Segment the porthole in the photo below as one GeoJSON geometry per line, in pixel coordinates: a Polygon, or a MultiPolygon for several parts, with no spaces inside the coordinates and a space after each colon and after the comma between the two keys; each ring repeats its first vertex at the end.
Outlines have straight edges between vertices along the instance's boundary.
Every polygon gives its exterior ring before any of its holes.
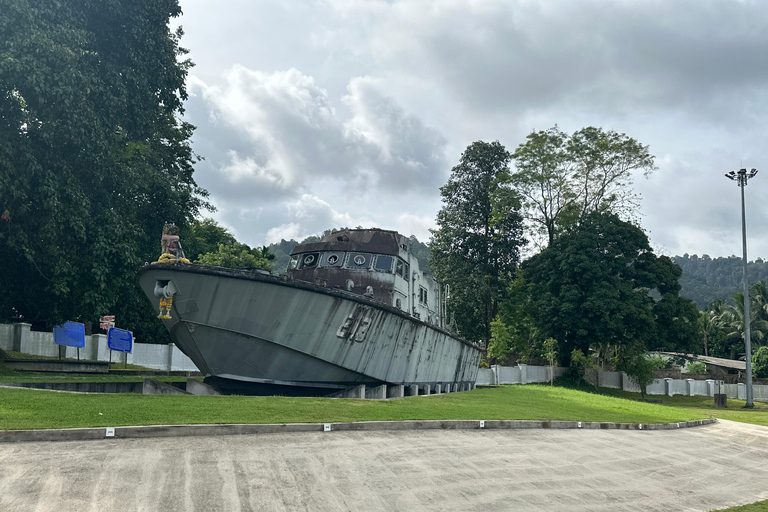
{"type": "Polygon", "coordinates": [[[337,255],[332,255],[328,257],[328,263],[332,265],[338,262],[339,259],[337,255]]]}
{"type": "Polygon", "coordinates": [[[313,268],[317,266],[318,259],[319,255],[318,253],[310,253],[306,254],[302,257],[301,264],[302,268],[306,269],[307,268],[313,268]]]}
{"type": "Polygon", "coordinates": [[[360,253],[355,254],[351,254],[349,258],[347,263],[348,267],[359,268],[369,268],[372,258],[370,254],[360,253]]]}

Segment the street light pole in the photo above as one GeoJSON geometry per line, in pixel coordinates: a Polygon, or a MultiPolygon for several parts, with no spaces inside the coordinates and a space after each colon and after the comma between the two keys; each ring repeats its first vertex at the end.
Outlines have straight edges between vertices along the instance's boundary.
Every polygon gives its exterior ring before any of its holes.
{"type": "Polygon", "coordinates": [[[737,172],[732,170],[724,175],[728,178],[736,181],[741,190],[742,235],[743,249],[743,284],[744,306],[744,333],[746,358],[746,401],[745,408],[754,408],[753,397],[751,355],[750,303],[747,270],[747,249],[744,190],[749,179],[754,177],[758,171],[753,168],[748,174],[746,169],[741,169],[737,172]]]}

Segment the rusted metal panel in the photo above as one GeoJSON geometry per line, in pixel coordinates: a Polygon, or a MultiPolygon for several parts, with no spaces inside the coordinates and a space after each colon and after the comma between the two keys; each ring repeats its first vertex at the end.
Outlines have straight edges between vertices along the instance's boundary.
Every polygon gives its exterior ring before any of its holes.
{"type": "Polygon", "coordinates": [[[368,229],[366,230],[343,230],[332,233],[323,238],[321,242],[297,245],[291,254],[296,254],[319,251],[327,251],[363,252],[398,255],[400,247],[400,236],[397,232],[378,229],[368,229]]]}

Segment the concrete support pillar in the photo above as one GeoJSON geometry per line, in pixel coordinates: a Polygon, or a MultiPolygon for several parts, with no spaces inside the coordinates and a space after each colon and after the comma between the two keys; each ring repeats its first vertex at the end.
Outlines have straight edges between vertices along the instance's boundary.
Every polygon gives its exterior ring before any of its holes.
{"type": "Polygon", "coordinates": [[[408,396],[418,396],[419,394],[419,386],[415,384],[413,384],[408,386],[408,396]]]}
{"type": "Polygon", "coordinates": [[[665,378],[665,394],[670,397],[673,396],[671,385],[672,379],[670,378],[665,378]]]}
{"type": "Polygon", "coordinates": [[[443,384],[443,393],[451,393],[452,391],[452,384],[450,383],[445,383],[447,384],[443,384]]]}
{"type": "Polygon", "coordinates": [[[170,371],[173,369],[173,358],[174,352],[173,348],[175,347],[175,344],[171,343],[166,346],[167,348],[167,358],[166,362],[167,368],[166,366],[165,370],[170,371]]]}
{"type": "Polygon", "coordinates": [[[452,386],[452,391],[455,392],[459,392],[460,390],[460,384],[458,383],[453,383],[452,386]]]}
{"type": "Polygon", "coordinates": [[[689,396],[693,396],[694,390],[694,384],[695,380],[693,379],[686,379],[686,395],[689,396]]]}
{"type": "Polygon", "coordinates": [[[708,392],[707,396],[714,397],[716,391],[715,388],[715,380],[713,379],[708,379],[706,380],[707,384],[707,392],[708,392]]]}
{"type": "Polygon", "coordinates": [[[365,391],[365,399],[385,399],[387,395],[387,387],[386,383],[381,385],[372,387],[367,387],[365,391]]]}
{"type": "Polygon", "coordinates": [[[420,394],[425,395],[430,395],[431,393],[431,385],[429,384],[425,384],[421,386],[420,385],[419,390],[420,394]]]}
{"type": "Polygon", "coordinates": [[[19,352],[23,352],[22,348],[23,349],[29,341],[31,337],[31,324],[27,323],[18,323],[14,325],[14,331],[12,348],[11,350],[19,352]]]}
{"type": "Polygon", "coordinates": [[[520,374],[521,384],[528,384],[528,376],[527,371],[528,365],[526,364],[517,364],[520,369],[520,374]]]}
{"type": "Polygon", "coordinates": [[[86,359],[91,359],[95,361],[105,361],[105,359],[101,359],[101,350],[102,344],[106,349],[107,343],[107,334],[91,334],[91,342],[90,347],[86,341],[85,348],[89,351],[86,355],[86,359]]]}
{"type": "Polygon", "coordinates": [[[441,384],[437,383],[439,384],[433,384],[432,387],[432,394],[441,394],[442,389],[441,388],[441,384]]]}
{"type": "Polygon", "coordinates": [[[388,385],[386,389],[386,398],[401,398],[405,396],[405,385],[388,385]]]}

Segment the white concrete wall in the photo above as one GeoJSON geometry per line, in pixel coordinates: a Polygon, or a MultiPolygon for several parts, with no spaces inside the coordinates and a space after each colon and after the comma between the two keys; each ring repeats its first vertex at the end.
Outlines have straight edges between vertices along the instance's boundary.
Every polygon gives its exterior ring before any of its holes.
{"type": "Polygon", "coordinates": [[[604,387],[616,389],[622,389],[622,372],[613,372],[598,370],[599,380],[599,386],[604,387]]]}
{"type": "Polygon", "coordinates": [[[689,387],[688,390],[688,396],[713,396],[710,393],[708,382],[699,380],[687,379],[689,387]]]}
{"type": "Polygon", "coordinates": [[[653,383],[649,384],[646,388],[646,393],[649,395],[666,395],[666,383],[664,379],[655,379],[653,383]]]}
{"type": "Polygon", "coordinates": [[[667,383],[667,392],[668,396],[681,395],[688,395],[688,386],[686,381],[681,379],[673,379],[669,378],[665,379],[667,383]]]}
{"type": "MultiPolygon", "coordinates": [[[[165,371],[199,371],[193,362],[174,345],[164,345],[140,343],[134,342],[132,352],[127,354],[127,363],[165,371]]],[[[38,356],[59,357],[59,345],[54,344],[53,332],[46,332],[30,331],[30,324],[20,324],[0,324],[0,348],[7,350],[14,350],[14,346],[18,345],[22,353],[38,356]]],[[[85,337],[85,347],[80,349],[79,353],[80,359],[119,362],[124,362],[126,357],[125,353],[110,351],[107,346],[107,336],[103,334],[94,334],[85,337]]],[[[78,354],[78,348],[65,346],[65,358],[76,358],[78,354]]]]}
{"type": "Polygon", "coordinates": [[[0,324],[0,349],[5,350],[13,350],[14,328],[15,328],[14,324],[0,324]]]}
{"type": "Polygon", "coordinates": [[[476,384],[479,385],[496,385],[495,379],[495,375],[493,370],[489,368],[479,368],[478,372],[476,384]]]}

